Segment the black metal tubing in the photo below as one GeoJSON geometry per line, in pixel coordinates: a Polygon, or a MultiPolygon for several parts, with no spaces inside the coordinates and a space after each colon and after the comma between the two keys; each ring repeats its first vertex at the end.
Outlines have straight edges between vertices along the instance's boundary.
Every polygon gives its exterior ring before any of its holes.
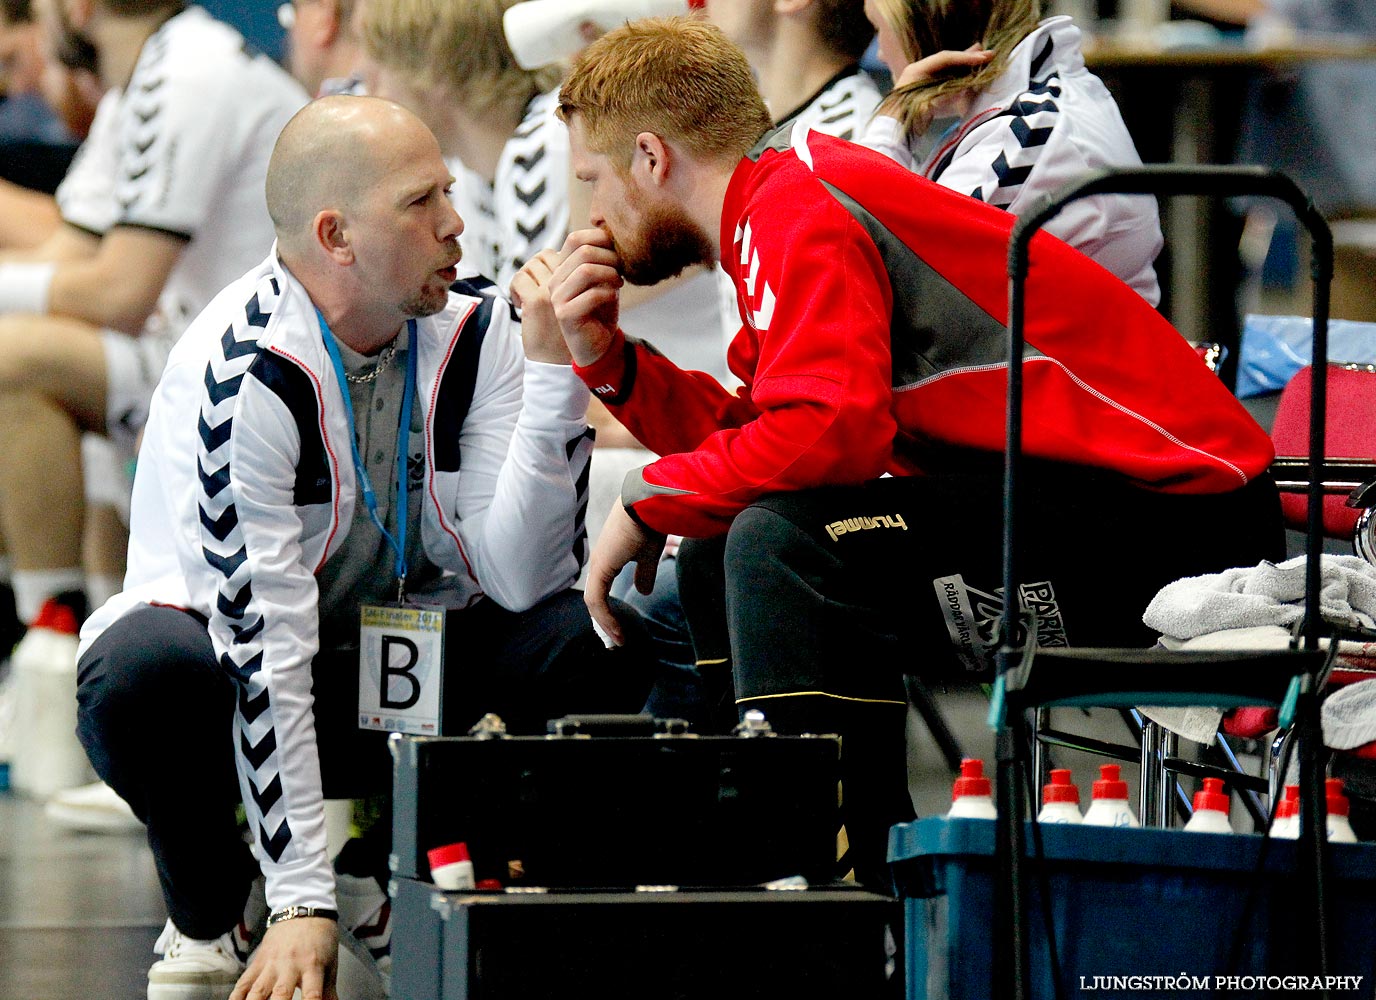
{"type": "MultiPolygon", "coordinates": [[[[1032,237],[1073,201],[1100,194],[1228,197],[1247,195],[1275,198],[1288,204],[1312,237],[1313,339],[1309,442],[1310,486],[1308,492],[1305,647],[1311,651],[1318,649],[1323,456],[1325,444],[1326,383],[1328,348],[1329,287],[1332,274],[1332,238],[1328,225],[1309,198],[1289,177],[1268,168],[1164,165],[1096,172],[1060,188],[1014,222],[1009,247],[1008,367],[1003,528],[1003,573],[1004,605],[1001,642],[997,660],[999,675],[1005,675],[1022,656],[1015,643],[1019,609],[1017,508],[1022,430],[1022,363],[1025,346],[1025,289],[1032,237]]],[[[1021,888],[1021,815],[1011,817],[1002,807],[1013,799],[1000,787],[999,835],[996,842],[996,869],[1002,877],[995,895],[995,956],[1008,962],[1007,972],[995,976],[995,997],[1021,1000],[1027,995],[1030,966],[1021,888]]],[[[1301,810],[1308,815],[1299,851],[1314,865],[1317,927],[1324,927],[1323,898],[1324,868],[1321,792],[1313,781],[1303,782],[1301,810]]],[[[1012,777],[1015,767],[1001,763],[997,774],[1000,785],[1012,777]]],[[[1321,931],[1318,947],[1320,968],[1326,968],[1326,949],[1321,931]]]]}

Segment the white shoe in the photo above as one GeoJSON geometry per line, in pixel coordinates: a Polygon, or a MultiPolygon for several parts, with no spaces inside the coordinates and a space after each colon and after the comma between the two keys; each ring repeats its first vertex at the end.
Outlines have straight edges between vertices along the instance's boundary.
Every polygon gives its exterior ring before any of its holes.
{"type": "Polygon", "coordinates": [[[228,932],[216,939],[208,941],[192,939],[181,933],[169,919],[154,948],[155,952],[164,956],[149,968],[147,995],[148,1000],[226,1000],[246,967],[235,931],[228,932]]]}
{"type": "Polygon", "coordinates": [[[336,895],[341,927],[339,996],[365,998],[386,996],[390,991],[391,902],[375,879],[340,873],[336,875],[336,895]],[[347,968],[346,953],[351,953],[357,961],[357,968],[347,968]]]}
{"type": "Polygon", "coordinates": [[[54,794],[44,806],[45,816],[56,826],[70,831],[112,833],[141,832],[144,828],[125,801],[111,788],[102,781],[54,794]]]}

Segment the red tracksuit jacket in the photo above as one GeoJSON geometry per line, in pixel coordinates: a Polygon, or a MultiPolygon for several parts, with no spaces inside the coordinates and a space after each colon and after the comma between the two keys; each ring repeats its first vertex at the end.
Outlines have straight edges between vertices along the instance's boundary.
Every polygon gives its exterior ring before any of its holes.
{"type": "MultiPolygon", "coordinates": [[[[908,172],[879,154],[820,133],[772,134],[738,166],[729,186],[722,216],[722,264],[735,283],[743,326],[729,349],[728,363],[745,385],[733,395],[704,373],[682,371],[647,345],[619,335],[603,358],[578,373],[638,439],[664,458],[627,475],[621,497],[633,514],[655,530],[702,537],[725,531],[734,515],[763,494],[833,484],[857,484],[887,471],[896,475],[939,473],[952,450],[1002,451],[1004,444],[1008,241],[1015,217],[908,172]]],[[[1266,469],[1274,455],[1270,440],[1167,321],[1110,272],[1044,232],[1032,239],[1026,297],[1024,454],[1115,471],[1151,490],[1181,493],[1217,493],[1235,490],[1266,469]]]]}

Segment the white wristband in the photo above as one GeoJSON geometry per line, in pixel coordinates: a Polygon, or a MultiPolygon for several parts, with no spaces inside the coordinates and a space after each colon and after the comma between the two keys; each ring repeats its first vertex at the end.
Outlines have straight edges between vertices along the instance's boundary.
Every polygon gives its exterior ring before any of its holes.
{"type": "Polygon", "coordinates": [[[11,263],[0,265],[0,313],[18,313],[47,314],[50,290],[56,271],[56,264],[51,262],[38,263],[11,263]]]}

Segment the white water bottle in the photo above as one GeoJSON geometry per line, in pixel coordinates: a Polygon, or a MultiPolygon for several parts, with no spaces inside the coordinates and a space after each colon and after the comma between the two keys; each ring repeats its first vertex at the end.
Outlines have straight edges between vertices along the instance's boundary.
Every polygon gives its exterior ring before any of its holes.
{"type": "Polygon", "coordinates": [[[427,856],[431,870],[431,880],[438,888],[448,891],[471,890],[475,888],[474,871],[467,846],[465,842],[458,842],[429,850],[427,856]]]}
{"type": "Polygon", "coordinates": [[[954,818],[969,818],[996,819],[996,812],[989,780],[983,773],[983,762],[977,759],[964,759],[961,763],[961,775],[953,783],[952,804],[946,816],[954,818]]]}
{"type": "Polygon", "coordinates": [[[1344,793],[1342,778],[1328,778],[1325,783],[1327,818],[1327,840],[1332,843],[1354,843],[1358,840],[1349,822],[1349,801],[1344,793]]]}
{"type": "Polygon", "coordinates": [[[1299,785],[1287,785],[1284,790],[1283,797],[1276,807],[1276,817],[1272,825],[1271,833],[1272,839],[1299,839],[1299,785]]]}
{"type": "Polygon", "coordinates": [[[1203,778],[1203,788],[1195,793],[1193,800],[1194,813],[1184,828],[1188,832],[1219,833],[1233,833],[1229,818],[1229,799],[1221,778],[1203,778]]]}
{"type": "Polygon", "coordinates": [[[1051,769],[1050,774],[1051,782],[1043,787],[1042,806],[1037,818],[1039,822],[1045,823],[1078,825],[1084,821],[1079,808],[1080,798],[1078,788],[1073,784],[1071,771],[1067,769],[1051,769]]]}
{"type": "Polygon", "coordinates": [[[96,777],[76,736],[77,710],[77,621],[75,613],[64,603],[49,599],[14,651],[11,662],[15,698],[10,775],[11,787],[21,793],[40,798],[93,782],[96,777]]]}
{"type": "Polygon", "coordinates": [[[508,44],[518,64],[524,69],[530,70],[569,58],[582,49],[591,40],[583,35],[583,25],[589,24],[601,32],[609,31],[628,21],[644,18],[687,14],[690,6],[689,0],[527,0],[507,8],[503,17],[504,30],[508,44]]]}
{"type": "Polygon", "coordinates": [[[1100,778],[1092,784],[1092,803],[1083,820],[1084,825],[1116,827],[1139,827],[1140,823],[1132,811],[1129,803],[1127,783],[1121,779],[1121,766],[1116,764],[1100,765],[1100,778]]]}

